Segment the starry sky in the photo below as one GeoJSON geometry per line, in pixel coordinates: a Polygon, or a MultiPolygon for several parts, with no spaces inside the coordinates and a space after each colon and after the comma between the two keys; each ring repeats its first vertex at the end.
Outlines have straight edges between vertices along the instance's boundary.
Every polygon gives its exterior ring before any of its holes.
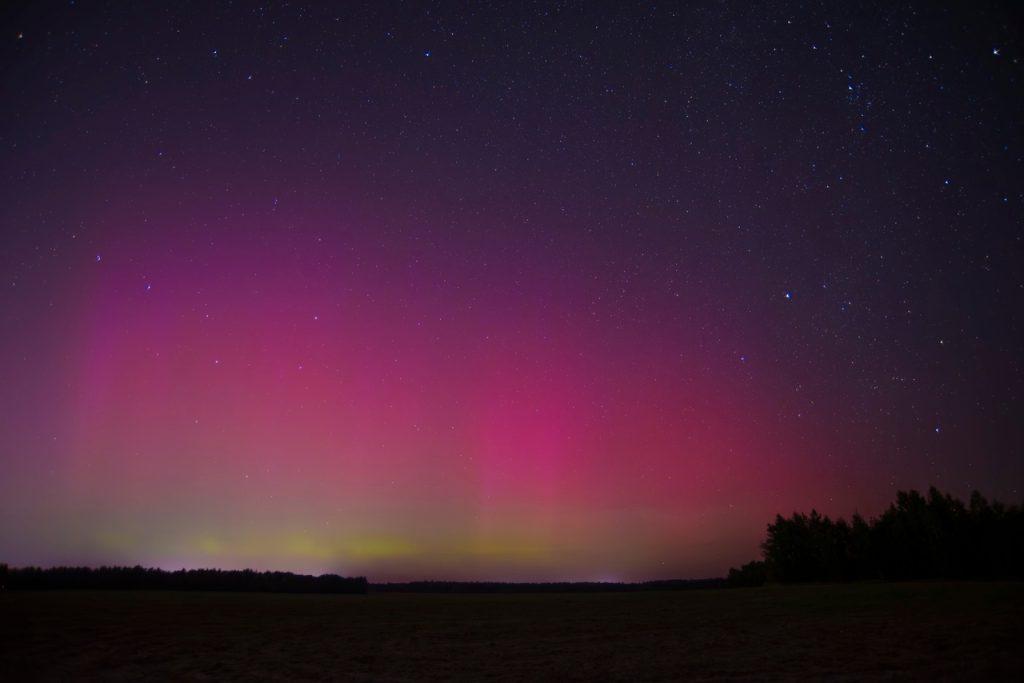
{"type": "Polygon", "coordinates": [[[687,3],[366,3],[78,2],[6,3],[0,18],[0,561],[17,564],[139,564],[169,568],[215,566],[369,575],[370,579],[626,580],[711,576],[755,557],[766,525],[777,512],[878,513],[898,489],[936,486],[963,497],[973,489],[1018,503],[1024,486],[1022,205],[1024,196],[1021,4],[1013,3],[687,3]]]}

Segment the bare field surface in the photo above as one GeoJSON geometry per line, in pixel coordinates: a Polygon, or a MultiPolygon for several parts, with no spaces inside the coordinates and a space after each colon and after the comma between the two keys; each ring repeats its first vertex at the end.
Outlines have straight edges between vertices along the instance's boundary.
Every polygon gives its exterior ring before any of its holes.
{"type": "Polygon", "coordinates": [[[364,680],[368,681],[445,680],[742,680],[802,679],[853,680],[1024,680],[1024,584],[976,582],[786,586],[749,589],[635,593],[478,595],[372,594],[367,596],[168,592],[0,592],[0,680],[364,680]]]}

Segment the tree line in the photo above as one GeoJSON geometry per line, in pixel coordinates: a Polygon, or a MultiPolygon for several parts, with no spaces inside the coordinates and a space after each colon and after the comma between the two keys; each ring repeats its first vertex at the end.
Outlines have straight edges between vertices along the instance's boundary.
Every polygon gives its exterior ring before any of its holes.
{"type": "Polygon", "coordinates": [[[685,580],[681,579],[649,581],[634,583],[606,582],[501,582],[479,581],[421,581],[369,584],[364,577],[348,578],[331,574],[318,576],[299,575],[285,572],[259,572],[252,570],[228,570],[208,569],[168,571],[152,568],[107,566],[98,568],[80,567],[56,567],[44,569],[37,567],[13,568],[0,563],[0,589],[24,590],[66,589],[193,590],[201,591],[311,593],[525,593],[622,592],[680,590],[724,587],[726,583],[722,578],[685,580]]]}
{"type": "Polygon", "coordinates": [[[344,577],[333,574],[315,576],[272,571],[201,569],[166,571],[158,568],[105,566],[97,568],[83,567],[56,567],[50,568],[28,567],[14,568],[0,563],[0,588],[13,590],[26,589],[77,589],[188,590],[199,591],[309,593],[353,593],[364,594],[368,591],[366,577],[344,577]]]}
{"type": "Polygon", "coordinates": [[[672,591],[707,588],[717,588],[724,587],[726,582],[721,577],[707,579],[688,579],[657,580],[631,583],[619,582],[501,582],[479,581],[438,581],[434,580],[375,584],[370,585],[370,592],[411,593],[566,593],[672,591]]]}
{"type": "Polygon", "coordinates": [[[171,571],[140,567],[10,567],[0,563],[0,589],[116,589],[333,593],[404,592],[462,593],[582,592],[669,590],[760,585],[766,582],[796,582],[871,580],[1024,578],[1024,510],[986,499],[974,491],[967,504],[932,487],[925,496],[916,491],[898,492],[896,500],[880,516],[867,520],[855,513],[850,520],[832,519],[813,510],[809,514],[777,515],[761,547],[763,558],[730,570],[727,579],[675,580],[634,583],[566,582],[532,583],[429,581],[369,585],[365,577],[344,577],[332,574],[316,576],[246,570],[199,569],[171,571]]]}
{"type": "Polygon", "coordinates": [[[878,517],[867,520],[855,513],[849,522],[841,518],[835,521],[812,510],[810,514],[795,513],[790,517],[777,516],[767,529],[767,536],[762,545],[763,559],[729,570],[728,583],[734,586],[760,585],[767,581],[788,582],[872,580],[1024,578],[1024,514],[1021,507],[989,501],[976,491],[966,503],[932,487],[925,496],[916,491],[898,492],[896,501],[878,517]]]}

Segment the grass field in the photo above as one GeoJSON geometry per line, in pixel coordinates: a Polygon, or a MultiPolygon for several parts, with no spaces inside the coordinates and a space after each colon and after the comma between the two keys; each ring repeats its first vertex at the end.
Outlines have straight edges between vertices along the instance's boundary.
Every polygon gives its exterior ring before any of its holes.
{"type": "Polygon", "coordinates": [[[1024,583],[917,583],[801,586],[655,593],[480,595],[373,594],[366,596],[144,592],[0,592],[0,680],[113,680],[336,679],[390,681],[423,679],[726,680],[797,678],[853,680],[926,678],[1024,681],[1024,583]]]}

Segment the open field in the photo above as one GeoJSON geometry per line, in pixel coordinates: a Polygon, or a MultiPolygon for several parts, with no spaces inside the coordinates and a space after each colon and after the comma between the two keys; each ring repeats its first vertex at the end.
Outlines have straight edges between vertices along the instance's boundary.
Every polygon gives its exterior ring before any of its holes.
{"type": "Polygon", "coordinates": [[[851,680],[918,678],[1024,680],[1024,583],[911,583],[895,584],[826,585],[642,593],[483,595],[375,594],[360,596],[163,592],[0,592],[0,680],[73,680],[85,677],[109,680],[338,679],[364,680],[465,679],[621,679],[770,679],[803,677],[851,680]]]}

